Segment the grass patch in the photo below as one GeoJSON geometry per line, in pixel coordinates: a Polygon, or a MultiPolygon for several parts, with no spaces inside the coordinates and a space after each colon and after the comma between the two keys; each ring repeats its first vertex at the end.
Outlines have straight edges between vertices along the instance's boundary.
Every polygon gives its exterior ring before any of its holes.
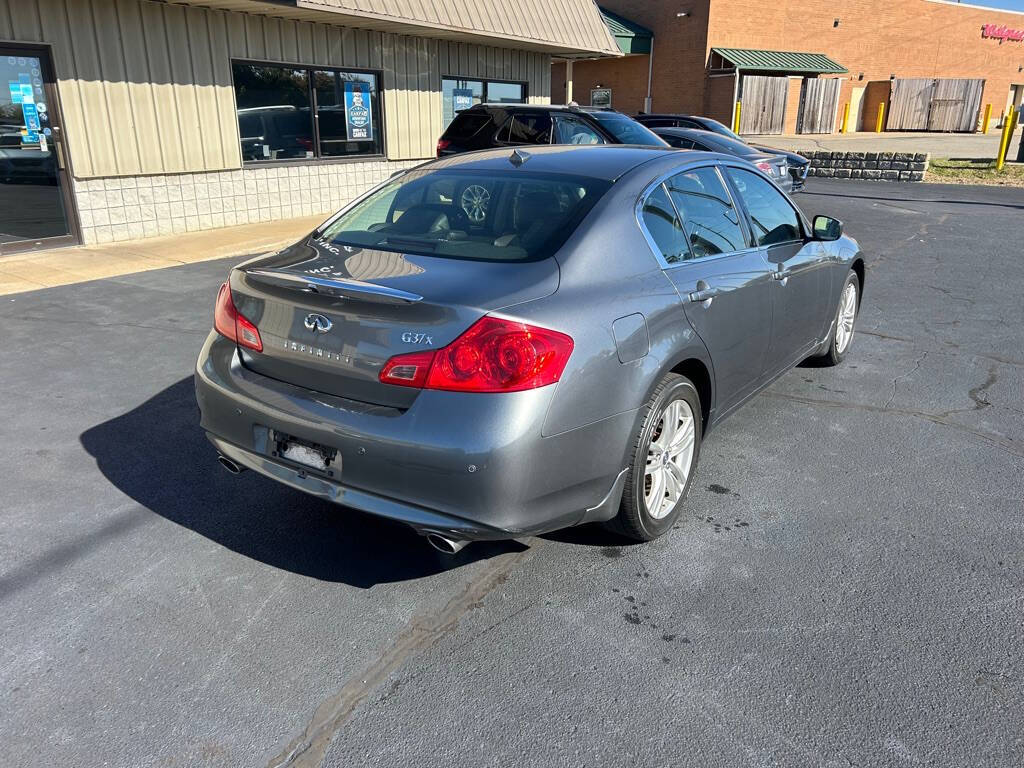
{"type": "Polygon", "coordinates": [[[931,160],[925,178],[926,182],[960,184],[975,184],[1024,187],[1024,164],[1006,163],[1002,172],[996,171],[994,160],[975,160],[936,158],[931,160]]]}

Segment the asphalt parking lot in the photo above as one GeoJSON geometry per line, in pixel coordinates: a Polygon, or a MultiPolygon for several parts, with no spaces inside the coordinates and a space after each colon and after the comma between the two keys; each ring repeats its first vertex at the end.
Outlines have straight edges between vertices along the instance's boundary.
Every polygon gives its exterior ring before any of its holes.
{"type": "Polygon", "coordinates": [[[0,299],[4,351],[0,371],[0,739],[6,766],[629,766],[1013,766],[1024,759],[1024,190],[813,181],[799,200],[806,212],[838,215],[869,256],[867,286],[854,347],[840,368],[798,367],[709,435],[684,519],[669,535],[649,545],[629,546],[599,529],[580,529],[520,542],[472,545],[448,560],[404,528],[315,501],[257,476],[228,476],[198,428],[190,373],[229,262],[215,261],[39,291],[0,299]]]}

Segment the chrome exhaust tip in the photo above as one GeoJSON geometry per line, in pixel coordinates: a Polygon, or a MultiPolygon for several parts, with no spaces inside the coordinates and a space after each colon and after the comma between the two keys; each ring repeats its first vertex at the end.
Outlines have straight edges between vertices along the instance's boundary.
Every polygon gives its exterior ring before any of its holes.
{"type": "Polygon", "coordinates": [[[237,475],[244,471],[244,467],[242,467],[232,460],[222,455],[218,455],[218,462],[229,472],[234,475],[237,475]]]}
{"type": "Polygon", "coordinates": [[[433,548],[442,553],[448,555],[455,555],[470,542],[464,540],[455,540],[436,532],[427,532],[426,537],[428,542],[433,548]]]}

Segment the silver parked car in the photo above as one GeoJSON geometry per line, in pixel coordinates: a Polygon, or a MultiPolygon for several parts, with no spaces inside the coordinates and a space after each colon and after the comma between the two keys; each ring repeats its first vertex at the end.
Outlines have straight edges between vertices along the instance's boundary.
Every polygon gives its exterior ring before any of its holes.
{"type": "Polygon", "coordinates": [[[455,552],[470,540],[516,537],[594,521],[611,521],[626,534],[643,541],[662,535],[680,514],[707,431],[779,376],[810,355],[838,364],[850,347],[864,280],[863,256],[837,220],[819,216],[812,225],[768,177],[741,159],[710,153],[624,146],[548,147],[478,151],[434,161],[393,177],[355,201],[299,243],[235,267],[217,297],[214,327],[198,359],[195,381],[203,426],[229,471],[251,469],[302,491],[408,524],[444,551],[455,552]]]}

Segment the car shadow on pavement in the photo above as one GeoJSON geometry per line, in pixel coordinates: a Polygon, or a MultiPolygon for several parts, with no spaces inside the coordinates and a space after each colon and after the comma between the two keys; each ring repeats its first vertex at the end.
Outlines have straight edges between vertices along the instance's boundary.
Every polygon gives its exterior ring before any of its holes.
{"type": "Polygon", "coordinates": [[[515,541],[473,543],[455,556],[442,555],[405,525],[367,515],[293,490],[250,471],[234,477],[217,463],[217,454],[200,427],[192,380],[190,376],[161,391],[135,409],[87,430],[79,438],[108,481],[144,507],[229,549],[269,565],[314,578],[368,588],[376,584],[421,578],[510,551],[522,551],[526,546],[515,541]]]}

